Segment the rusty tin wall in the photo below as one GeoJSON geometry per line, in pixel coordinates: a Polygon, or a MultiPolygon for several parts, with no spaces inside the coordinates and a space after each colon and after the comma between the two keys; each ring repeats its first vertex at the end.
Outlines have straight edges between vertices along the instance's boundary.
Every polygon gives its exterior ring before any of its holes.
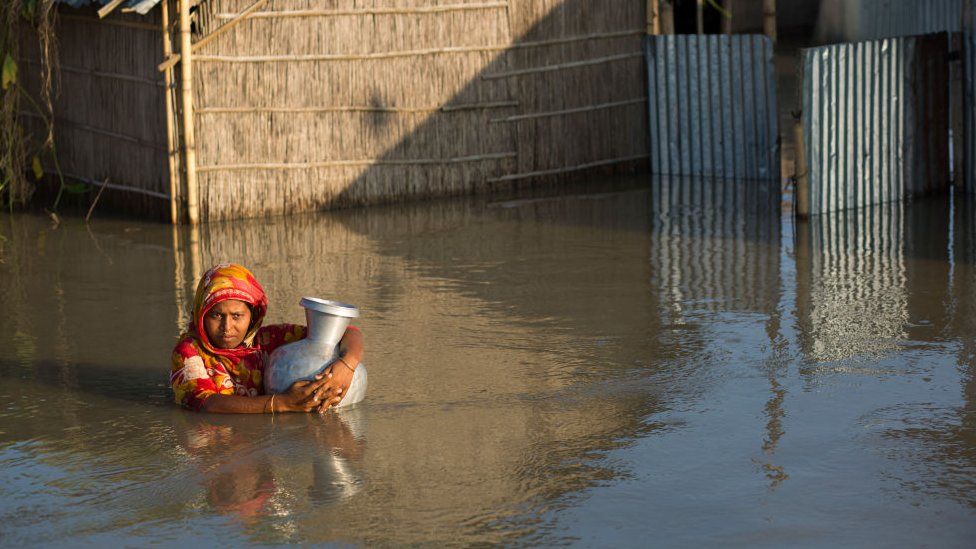
{"type": "Polygon", "coordinates": [[[948,132],[948,49],[946,35],[938,34],[919,37],[886,39],[808,49],[803,51],[803,125],[809,180],[809,214],[813,215],[899,200],[908,197],[947,189],[949,178],[948,132]]]}
{"type": "Polygon", "coordinates": [[[852,42],[904,36],[920,35],[947,31],[956,32],[961,29],[963,0],[822,0],[816,39],[821,43],[852,42]]]}
{"type": "Polygon", "coordinates": [[[649,83],[650,170],[653,174],[682,175],[775,181],[778,186],[780,173],[775,78],[772,43],[767,37],[759,35],[671,35],[648,37],[645,44],[649,83]]]}

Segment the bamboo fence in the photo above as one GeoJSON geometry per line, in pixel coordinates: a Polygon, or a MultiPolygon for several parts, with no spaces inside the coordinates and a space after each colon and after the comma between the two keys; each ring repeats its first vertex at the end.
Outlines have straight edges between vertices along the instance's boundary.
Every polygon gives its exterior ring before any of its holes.
{"type": "Polygon", "coordinates": [[[350,0],[206,0],[185,14],[181,0],[167,0],[145,18],[114,11],[101,21],[94,10],[62,9],[58,31],[62,46],[58,146],[65,172],[132,191],[107,193],[103,203],[115,201],[126,210],[133,201],[162,218],[189,222],[267,215],[535,185],[551,185],[600,173],[638,170],[647,163],[646,97],[641,46],[647,23],[645,0],[378,0],[367,5],[350,0]]]}
{"type": "MultiPolygon", "coordinates": [[[[646,22],[644,2],[619,0],[448,1],[434,5],[423,1],[380,1],[369,7],[346,1],[312,0],[276,0],[192,54],[201,220],[246,217],[431,196],[485,191],[522,184],[555,183],[582,172],[639,166],[646,153],[645,107],[640,46],[646,22]]],[[[216,0],[205,3],[196,15],[201,35],[212,33],[252,6],[255,0],[216,0]]]]}
{"type": "MultiPolygon", "coordinates": [[[[165,91],[163,77],[156,69],[161,50],[159,9],[144,17],[115,13],[100,21],[94,9],[62,9],[58,15],[57,29],[58,51],[56,80],[58,87],[54,104],[54,132],[60,166],[64,176],[99,187],[108,179],[107,191],[99,203],[99,208],[107,207],[160,217],[169,210],[168,201],[170,196],[164,99],[165,91]]],[[[37,73],[39,53],[29,40],[23,49],[25,73],[28,88],[36,89],[37,83],[29,78],[37,73]]],[[[47,129],[37,113],[25,111],[22,118],[27,128],[42,136],[47,129]]],[[[52,175],[55,171],[54,166],[44,157],[44,170],[52,175]]]]}

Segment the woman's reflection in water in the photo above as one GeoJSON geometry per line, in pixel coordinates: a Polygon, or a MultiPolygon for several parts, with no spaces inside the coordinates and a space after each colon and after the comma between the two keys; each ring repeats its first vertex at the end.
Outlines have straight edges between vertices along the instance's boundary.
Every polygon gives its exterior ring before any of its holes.
{"type": "Polygon", "coordinates": [[[342,503],[360,491],[363,484],[361,471],[364,448],[361,410],[357,407],[339,412],[305,415],[281,415],[264,418],[237,416],[185,414],[181,442],[187,454],[196,462],[207,505],[219,514],[231,517],[248,526],[269,515],[287,516],[302,510],[288,507],[302,504],[294,496],[306,491],[309,505],[324,506],[342,503]]]}
{"type": "Polygon", "coordinates": [[[360,409],[355,408],[337,412],[324,414],[319,418],[309,417],[310,420],[321,419],[313,430],[320,451],[313,453],[312,468],[312,482],[308,488],[308,495],[311,502],[316,505],[330,505],[342,502],[359,492],[363,484],[361,476],[362,459],[365,451],[365,444],[362,436],[363,418],[360,409]]]}

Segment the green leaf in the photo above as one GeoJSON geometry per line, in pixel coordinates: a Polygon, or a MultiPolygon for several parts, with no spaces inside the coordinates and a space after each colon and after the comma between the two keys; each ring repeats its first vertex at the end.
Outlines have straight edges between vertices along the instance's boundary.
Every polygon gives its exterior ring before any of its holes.
{"type": "Polygon", "coordinates": [[[37,0],[25,0],[22,7],[22,16],[28,20],[33,20],[34,15],[37,2],[37,0]]]}
{"type": "Polygon", "coordinates": [[[32,160],[32,168],[33,174],[36,180],[40,180],[44,174],[43,167],[39,157],[35,155],[32,160]]]}
{"type": "Polygon", "coordinates": [[[12,57],[8,53],[5,57],[2,68],[2,89],[7,90],[11,84],[15,84],[17,80],[17,74],[18,68],[16,63],[12,57]]]}
{"type": "Polygon", "coordinates": [[[714,0],[706,0],[709,5],[718,11],[719,11],[722,16],[728,19],[732,19],[732,14],[721,6],[714,0]]]}
{"type": "Polygon", "coordinates": [[[86,192],[88,189],[88,185],[84,183],[77,183],[73,184],[64,184],[63,187],[64,191],[73,194],[80,194],[86,192]]]}

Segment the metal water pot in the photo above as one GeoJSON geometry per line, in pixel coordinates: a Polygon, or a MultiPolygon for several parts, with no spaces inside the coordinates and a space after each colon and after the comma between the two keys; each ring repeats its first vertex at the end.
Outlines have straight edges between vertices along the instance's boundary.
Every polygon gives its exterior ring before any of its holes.
{"type": "MultiPolygon", "coordinates": [[[[272,353],[264,377],[265,393],[284,393],[296,381],[309,380],[321,372],[339,356],[337,346],[351,320],[359,316],[359,310],[354,306],[338,302],[309,297],[303,297],[299,303],[306,310],[307,335],[304,339],[281,346],[272,353]]],[[[360,401],[364,398],[367,385],[367,373],[364,365],[360,364],[356,367],[352,383],[339,406],[347,406],[360,401]]]]}

